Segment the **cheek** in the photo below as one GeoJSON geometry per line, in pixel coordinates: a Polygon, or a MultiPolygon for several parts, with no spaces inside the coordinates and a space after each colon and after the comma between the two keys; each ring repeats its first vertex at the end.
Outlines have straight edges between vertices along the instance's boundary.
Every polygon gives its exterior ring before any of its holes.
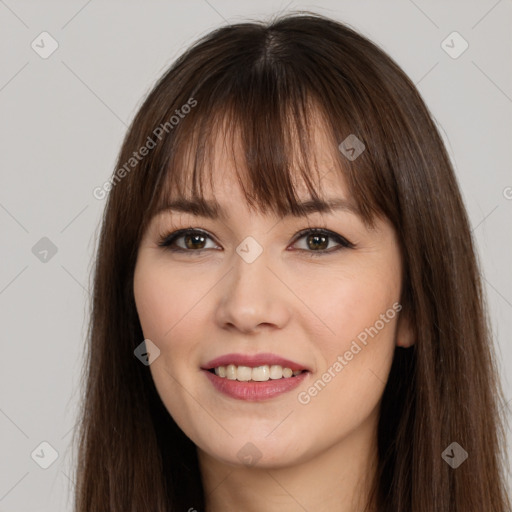
{"type": "Polygon", "coordinates": [[[184,318],[191,309],[198,294],[199,290],[194,288],[190,282],[186,283],[178,276],[154,262],[148,264],[143,256],[136,265],[134,277],[134,292],[136,307],[143,332],[145,337],[160,342],[172,336],[172,332],[180,318],[184,318]]]}
{"type": "Polygon", "coordinates": [[[394,354],[397,322],[401,307],[399,303],[401,286],[399,260],[391,258],[371,267],[361,268],[355,272],[334,274],[326,284],[331,293],[323,295],[317,287],[311,295],[311,304],[316,304],[319,309],[315,311],[322,320],[321,335],[312,333],[312,339],[316,339],[320,364],[314,379],[298,401],[319,416],[325,411],[329,411],[334,424],[354,425],[363,420],[378,404],[386,383],[394,354]]]}
{"type": "Polygon", "coordinates": [[[165,296],[162,288],[162,284],[156,280],[151,272],[146,272],[136,269],[134,280],[134,294],[136,307],[143,333],[145,337],[154,341],[160,338],[163,331],[163,327],[166,323],[165,311],[172,307],[172,296],[165,296]]]}
{"type": "MultiPolygon", "coordinates": [[[[336,332],[336,336],[325,336],[319,340],[323,344],[317,348],[321,353],[318,358],[321,362],[310,382],[299,393],[297,397],[300,413],[296,415],[297,424],[306,424],[313,421],[322,423],[321,435],[328,439],[340,439],[364,425],[369,419],[374,418],[385,387],[394,355],[396,323],[398,315],[383,293],[379,300],[374,296],[365,303],[365,308],[357,308],[357,312],[347,313],[341,308],[337,323],[332,319],[336,332]],[[381,313],[385,315],[382,321],[381,313]]],[[[316,425],[311,425],[310,429],[315,429],[316,425]]]]}
{"type": "Polygon", "coordinates": [[[183,388],[176,383],[181,382],[188,389],[192,389],[189,380],[191,374],[187,365],[191,361],[190,352],[196,345],[195,339],[201,339],[194,331],[194,327],[199,328],[203,323],[198,318],[201,313],[200,299],[208,288],[207,284],[196,287],[190,279],[171,271],[143,252],[136,265],[134,276],[134,293],[136,306],[144,337],[154,342],[160,350],[160,356],[150,365],[149,369],[160,397],[171,415],[180,426],[190,425],[193,421],[189,414],[191,405],[187,401],[187,394],[178,391],[183,388]]]}
{"type": "Polygon", "coordinates": [[[351,341],[359,337],[362,342],[369,336],[368,330],[375,334],[374,328],[376,323],[380,339],[389,343],[394,333],[394,318],[398,315],[392,305],[400,299],[400,277],[398,269],[391,265],[383,272],[382,267],[362,268],[355,272],[349,272],[331,273],[325,280],[316,280],[316,286],[308,286],[309,291],[303,290],[314,313],[322,321],[319,327],[316,338],[322,340],[322,352],[331,357],[350,348],[351,341]]]}
{"type": "Polygon", "coordinates": [[[196,271],[182,272],[175,270],[148,250],[143,252],[136,266],[134,276],[134,292],[136,307],[144,337],[156,344],[160,351],[160,355],[149,367],[157,388],[169,411],[175,411],[183,406],[183,395],[176,392],[176,380],[190,389],[195,385],[194,379],[198,376],[193,372],[199,371],[199,362],[197,358],[201,342],[205,341],[204,325],[207,320],[206,305],[206,295],[215,283],[215,279],[196,271]]]}

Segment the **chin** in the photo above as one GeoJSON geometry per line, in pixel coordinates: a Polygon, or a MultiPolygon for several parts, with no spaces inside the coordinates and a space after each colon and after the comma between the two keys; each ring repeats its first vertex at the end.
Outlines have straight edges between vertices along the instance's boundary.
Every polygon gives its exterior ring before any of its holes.
{"type": "Polygon", "coordinates": [[[273,469],[289,467],[305,461],[308,457],[307,451],[304,443],[299,441],[291,443],[289,439],[266,439],[256,435],[252,436],[248,431],[247,435],[226,439],[222,445],[218,443],[213,446],[209,445],[211,438],[207,440],[207,443],[201,443],[197,445],[209,457],[231,466],[266,469],[273,469]]]}

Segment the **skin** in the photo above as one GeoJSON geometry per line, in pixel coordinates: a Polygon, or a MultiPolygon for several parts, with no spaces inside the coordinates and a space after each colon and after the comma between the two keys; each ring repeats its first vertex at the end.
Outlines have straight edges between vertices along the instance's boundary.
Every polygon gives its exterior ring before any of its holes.
{"type": "MultiPolygon", "coordinates": [[[[174,212],[164,212],[153,218],[140,244],[134,278],[135,301],[144,335],[160,348],[160,355],[149,367],[161,399],[174,420],[197,447],[208,512],[227,511],[359,511],[374,472],[378,410],[396,345],[409,346],[413,341],[405,318],[397,312],[363,347],[339,372],[333,372],[333,364],[348,351],[359,334],[373,325],[401,298],[402,261],[395,231],[388,221],[379,218],[374,229],[369,229],[357,215],[346,210],[312,214],[305,218],[264,216],[250,211],[233,173],[235,167],[219,140],[213,169],[214,187],[205,197],[217,200],[228,212],[227,223],[174,212]],[[265,401],[251,402],[234,399],[217,392],[199,367],[214,358],[230,352],[245,353],[270,352],[309,366],[313,371],[297,389],[265,401]],[[174,253],[157,245],[161,235],[190,226],[210,233],[203,254],[174,253]],[[296,239],[298,231],[312,227],[324,228],[341,235],[356,245],[312,258],[307,235],[296,239]],[[252,236],[264,250],[261,255],[248,265],[235,250],[247,236],[252,236]],[[334,377],[306,404],[298,400],[330,367],[334,377]],[[254,465],[244,465],[238,454],[241,449],[260,457],[254,465]],[[249,441],[257,449],[246,447],[249,441]]],[[[334,171],[326,136],[315,134],[322,177],[318,187],[324,197],[351,198],[339,171],[334,171]]],[[[306,188],[299,186],[301,200],[309,199],[306,188]]],[[[331,237],[328,249],[340,246],[331,237]]],[[[181,237],[177,243],[185,248],[186,239],[181,237]]]]}

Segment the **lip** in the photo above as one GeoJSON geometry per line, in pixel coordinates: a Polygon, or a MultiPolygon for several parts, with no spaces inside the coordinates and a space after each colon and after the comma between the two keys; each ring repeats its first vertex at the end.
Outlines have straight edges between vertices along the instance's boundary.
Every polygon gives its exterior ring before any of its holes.
{"type": "Polygon", "coordinates": [[[218,376],[205,369],[201,370],[210,381],[216,390],[232,398],[249,401],[263,401],[281,395],[294,389],[298,386],[310,375],[308,370],[294,377],[285,378],[260,382],[247,382],[227,379],[218,376]]]}
{"type": "Polygon", "coordinates": [[[271,353],[262,353],[250,355],[248,354],[243,354],[231,353],[216,358],[208,362],[200,368],[204,370],[209,370],[221,366],[226,366],[230,364],[233,364],[237,366],[247,366],[254,367],[266,365],[279,365],[283,367],[289,368],[293,371],[304,370],[311,372],[311,369],[306,366],[271,353]]]}

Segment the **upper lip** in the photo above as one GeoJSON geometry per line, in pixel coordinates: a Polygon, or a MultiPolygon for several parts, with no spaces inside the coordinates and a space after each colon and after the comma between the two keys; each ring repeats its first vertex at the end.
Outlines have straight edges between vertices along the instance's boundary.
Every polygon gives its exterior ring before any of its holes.
{"type": "Polygon", "coordinates": [[[208,370],[221,366],[226,366],[230,364],[233,364],[237,366],[245,366],[254,367],[266,365],[279,365],[285,368],[289,368],[294,371],[299,370],[305,370],[310,371],[309,368],[301,364],[271,353],[262,353],[250,355],[248,354],[242,354],[232,353],[223,355],[212,360],[203,365],[201,369],[208,370]]]}

